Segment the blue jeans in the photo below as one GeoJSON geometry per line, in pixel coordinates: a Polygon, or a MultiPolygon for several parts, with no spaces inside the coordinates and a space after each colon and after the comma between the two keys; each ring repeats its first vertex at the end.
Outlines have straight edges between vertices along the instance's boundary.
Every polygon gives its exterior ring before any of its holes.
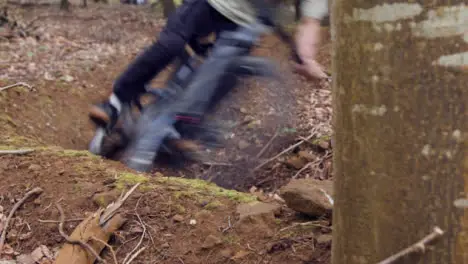
{"type": "Polygon", "coordinates": [[[207,36],[213,32],[218,33],[225,30],[235,30],[238,26],[217,11],[205,0],[185,0],[168,19],[165,27],[160,34],[158,40],[140,54],[117,79],[114,85],[114,92],[119,99],[123,102],[128,102],[145,91],[145,85],[148,83],[177,57],[183,53],[186,44],[200,37],[207,36]]]}

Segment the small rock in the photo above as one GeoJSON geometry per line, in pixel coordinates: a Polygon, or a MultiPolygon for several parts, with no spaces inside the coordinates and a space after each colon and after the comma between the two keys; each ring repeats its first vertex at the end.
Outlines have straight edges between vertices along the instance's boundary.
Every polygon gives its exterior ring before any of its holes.
{"type": "Polygon", "coordinates": [[[230,249],[224,249],[220,251],[221,256],[225,257],[226,258],[231,258],[233,255],[233,251],[230,249]]]}
{"type": "Polygon", "coordinates": [[[107,180],[106,178],[103,182],[103,185],[110,185],[116,182],[116,179],[112,178],[108,178],[107,180]]]}
{"type": "Polygon", "coordinates": [[[246,141],[241,139],[242,140],[239,140],[238,144],[238,148],[242,150],[245,149],[250,146],[250,143],[246,141]]]}
{"type": "Polygon", "coordinates": [[[317,243],[320,245],[326,245],[331,244],[332,240],[332,235],[328,234],[324,234],[320,235],[317,239],[317,243]]]}
{"type": "Polygon", "coordinates": [[[208,222],[213,218],[213,214],[209,211],[205,209],[200,211],[195,214],[195,218],[196,218],[198,223],[203,224],[203,223],[208,222]]]}
{"type": "Polygon", "coordinates": [[[197,224],[197,221],[195,219],[191,219],[189,222],[189,224],[193,226],[197,224]]]}
{"type": "Polygon", "coordinates": [[[132,226],[129,231],[130,233],[135,234],[139,233],[143,233],[143,228],[140,226],[132,226]]]}
{"type": "Polygon", "coordinates": [[[233,257],[230,258],[233,260],[239,260],[245,258],[248,254],[249,256],[250,252],[244,250],[240,250],[240,251],[236,253],[233,257]]]}
{"type": "Polygon", "coordinates": [[[30,256],[32,255],[26,254],[21,254],[23,255],[19,255],[16,259],[17,263],[20,264],[34,264],[37,262],[30,256]]]}
{"type": "Polygon", "coordinates": [[[7,238],[8,240],[12,240],[17,238],[18,234],[18,231],[14,229],[13,229],[9,231],[8,230],[7,238]]]}
{"type": "Polygon", "coordinates": [[[169,248],[170,247],[169,243],[165,243],[160,246],[163,248],[169,248]]]}
{"type": "Polygon", "coordinates": [[[36,199],[33,201],[34,206],[35,205],[41,205],[41,201],[40,197],[36,199]]]}
{"type": "Polygon", "coordinates": [[[42,169],[43,168],[39,165],[35,164],[31,164],[28,168],[28,170],[33,171],[38,171],[42,169]]]}
{"type": "Polygon", "coordinates": [[[240,112],[244,114],[248,113],[247,112],[247,109],[245,108],[240,108],[240,112]]]}
{"type": "Polygon", "coordinates": [[[300,179],[298,180],[293,180],[288,184],[280,189],[280,195],[286,201],[287,206],[296,211],[315,217],[321,216],[324,214],[331,213],[333,206],[333,182],[328,180],[322,181],[311,179],[300,179]]]}
{"type": "Polygon", "coordinates": [[[252,202],[254,203],[244,204],[240,204],[237,208],[237,213],[239,214],[240,218],[241,219],[242,219],[248,216],[264,214],[273,213],[273,215],[277,215],[280,211],[281,210],[281,206],[275,204],[259,202],[252,202]]]}
{"type": "Polygon", "coordinates": [[[42,263],[41,261],[44,257],[50,260],[52,260],[53,256],[52,252],[44,245],[40,245],[42,246],[37,247],[30,255],[32,259],[38,263],[42,263]]]}
{"type": "Polygon", "coordinates": [[[2,250],[1,254],[8,255],[14,255],[15,253],[14,249],[8,244],[4,244],[3,248],[3,252],[2,250]]]}
{"type": "Polygon", "coordinates": [[[328,141],[322,140],[318,142],[319,147],[325,150],[328,150],[330,147],[330,142],[328,141]]]}
{"type": "Polygon", "coordinates": [[[274,235],[274,231],[277,226],[275,216],[280,211],[281,207],[278,205],[268,203],[258,202],[247,204],[242,204],[237,207],[237,212],[241,218],[239,220],[234,226],[238,234],[243,235],[247,235],[250,237],[255,237],[255,239],[260,239],[271,238],[272,235],[274,235]]]}
{"type": "Polygon", "coordinates": [[[222,240],[219,238],[213,235],[209,235],[205,240],[202,245],[202,248],[205,249],[209,249],[221,244],[222,244],[222,240]]]}
{"type": "Polygon", "coordinates": [[[75,80],[74,79],[72,76],[68,75],[65,75],[61,77],[61,80],[63,80],[67,82],[71,82],[75,80]]]}
{"type": "Polygon", "coordinates": [[[0,260],[0,264],[17,264],[19,263],[14,260],[0,260]]]}
{"type": "Polygon", "coordinates": [[[296,169],[300,169],[304,167],[307,163],[307,161],[303,159],[298,156],[294,156],[290,158],[286,161],[286,163],[287,165],[296,169]]]}
{"type": "Polygon", "coordinates": [[[176,214],[178,215],[174,215],[172,219],[174,220],[172,221],[178,222],[182,222],[184,221],[184,217],[180,215],[176,214]]]}
{"type": "Polygon", "coordinates": [[[104,208],[108,206],[108,205],[116,200],[119,196],[120,195],[118,191],[117,190],[113,190],[111,191],[94,194],[92,199],[95,204],[104,208]]]}
{"type": "Polygon", "coordinates": [[[298,156],[308,161],[309,162],[315,161],[316,160],[316,156],[312,154],[307,151],[299,151],[298,156]]]}
{"type": "Polygon", "coordinates": [[[51,74],[49,72],[45,72],[44,75],[44,79],[50,81],[55,80],[55,77],[51,74]]]}
{"type": "Polygon", "coordinates": [[[285,200],[279,196],[279,195],[275,193],[273,196],[273,199],[278,202],[284,204],[285,202],[285,200]]]}
{"type": "Polygon", "coordinates": [[[19,240],[26,240],[32,237],[32,232],[27,232],[27,233],[19,235],[19,240]]]}

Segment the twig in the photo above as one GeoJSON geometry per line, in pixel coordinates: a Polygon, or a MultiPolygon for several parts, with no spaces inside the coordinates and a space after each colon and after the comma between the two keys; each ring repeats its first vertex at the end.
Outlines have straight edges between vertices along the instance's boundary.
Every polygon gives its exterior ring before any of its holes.
{"type": "Polygon", "coordinates": [[[59,211],[60,215],[60,221],[58,225],[59,232],[60,234],[68,243],[81,246],[82,247],[92,253],[95,257],[97,261],[104,263],[106,263],[99,255],[90,245],[83,242],[83,241],[72,239],[67,235],[65,233],[63,229],[63,226],[65,221],[65,217],[64,212],[62,208],[59,203],[55,203],[56,207],[59,211]]]}
{"type": "Polygon", "coordinates": [[[118,263],[115,251],[113,250],[112,246],[109,245],[109,244],[102,240],[93,236],[90,238],[101,243],[109,249],[111,253],[113,258],[114,264],[118,264],[118,263]]]}
{"type": "Polygon", "coordinates": [[[132,262],[140,253],[146,249],[146,247],[143,247],[140,249],[132,255],[126,263],[123,264],[128,264],[132,262]]]}
{"type": "Polygon", "coordinates": [[[308,163],[295,174],[292,178],[292,179],[296,179],[301,173],[313,165],[317,164],[317,161],[313,161],[315,162],[310,162],[308,163]]]}
{"type": "Polygon", "coordinates": [[[434,242],[444,234],[444,231],[440,229],[440,228],[436,226],[431,233],[419,241],[394,255],[393,255],[386,259],[378,263],[379,264],[388,264],[395,263],[403,257],[408,255],[412,253],[425,253],[426,251],[426,246],[434,242]]]}
{"type": "Polygon", "coordinates": [[[290,151],[299,146],[316,135],[315,131],[308,136],[308,137],[289,147],[281,152],[275,156],[271,158],[254,168],[254,172],[255,171],[261,168],[267,164],[275,160],[284,154],[290,151]]]}
{"type": "MultiPolygon", "coordinates": [[[[38,222],[43,223],[60,223],[60,221],[56,220],[46,220],[38,219],[38,222]]],[[[73,219],[68,219],[63,222],[73,222],[82,221],[86,219],[84,218],[77,218],[73,219]]]]}
{"type": "Polygon", "coordinates": [[[3,230],[0,239],[0,254],[3,250],[3,248],[9,223],[14,214],[25,201],[29,198],[34,195],[40,195],[43,191],[40,187],[36,187],[24,195],[24,197],[15,204],[11,210],[5,222],[3,230]]]}
{"type": "Polygon", "coordinates": [[[36,151],[33,149],[19,149],[17,150],[0,150],[0,155],[22,155],[30,153],[36,151]]]}
{"type": "Polygon", "coordinates": [[[310,222],[299,223],[295,223],[290,226],[280,229],[279,232],[283,232],[292,228],[299,226],[309,226],[307,225],[331,229],[331,227],[326,226],[318,224],[314,221],[310,221],[310,222]]]}
{"type": "Polygon", "coordinates": [[[224,166],[229,167],[234,165],[229,163],[225,163],[209,162],[204,162],[201,164],[209,166],[224,166]]]}
{"type": "Polygon", "coordinates": [[[23,86],[26,87],[30,90],[32,90],[32,86],[24,82],[19,82],[17,83],[5,86],[0,88],[0,92],[5,90],[19,86],[23,86]]]}
{"type": "MultiPolygon", "coordinates": [[[[141,244],[146,234],[146,228],[141,219],[141,218],[137,212],[136,215],[143,229],[143,231],[139,241],[132,251],[130,251],[124,259],[122,263],[125,264],[127,264],[131,262],[136,256],[137,255],[133,254],[138,248],[141,244]]],[[[137,250],[138,255],[140,252],[141,248],[138,252],[137,250]]],[[[143,248],[145,248],[144,246],[143,248]]]]}
{"type": "Polygon", "coordinates": [[[232,227],[231,221],[231,217],[229,215],[228,217],[228,226],[222,230],[222,233],[224,233],[231,229],[232,227]]]}
{"type": "Polygon", "coordinates": [[[277,130],[271,139],[270,139],[257,155],[256,157],[257,159],[261,157],[265,152],[268,148],[273,142],[279,134],[279,133],[277,130]]]}
{"type": "Polygon", "coordinates": [[[121,207],[128,198],[137,188],[141,183],[136,183],[125,195],[121,195],[118,200],[110,204],[102,214],[100,218],[99,223],[101,226],[103,225],[116,214],[117,210],[121,207]]]}

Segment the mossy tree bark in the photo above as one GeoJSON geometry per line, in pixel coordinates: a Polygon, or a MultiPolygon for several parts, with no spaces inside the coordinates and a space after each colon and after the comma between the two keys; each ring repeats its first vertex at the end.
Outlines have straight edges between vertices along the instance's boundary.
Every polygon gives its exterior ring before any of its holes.
{"type": "Polygon", "coordinates": [[[434,226],[439,226],[445,233],[430,252],[410,256],[396,263],[427,264],[468,263],[468,211],[463,208],[468,206],[468,161],[465,143],[468,125],[466,104],[468,100],[468,6],[464,5],[466,0],[401,1],[385,0],[336,0],[332,5],[333,64],[334,78],[333,88],[334,104],[334,156],[335,192],[333,264],[376,263],[409,246],[430,233],[434,226]]]}

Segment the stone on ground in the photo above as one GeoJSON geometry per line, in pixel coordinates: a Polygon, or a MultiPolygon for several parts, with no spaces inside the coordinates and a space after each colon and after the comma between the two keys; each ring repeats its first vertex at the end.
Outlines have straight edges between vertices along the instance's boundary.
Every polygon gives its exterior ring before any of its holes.
{"type": "Polygon", "coordinates": [[[238,205],[237,212],[239,216],[239,220],[234,226],[240,235],[244,234],[251,237],[254,236],[258,238],[267,238],[273,236],[276,227],[275,214],[279,213],[281,209],[281,206],[274,204],[259,202],[253,202],[253,203],[238,205]]]}
{"type": "Polygon", "coordinates": [[[314,217],[318,217],[331,212],[333,207],[333,186],[332,181],[327,180],[323,181],[312,179],[300,179],[298,180],[293,180],[287,185],[280,189],[280,195],[285,201],[288,207],[298,212],[314,217]]]}

